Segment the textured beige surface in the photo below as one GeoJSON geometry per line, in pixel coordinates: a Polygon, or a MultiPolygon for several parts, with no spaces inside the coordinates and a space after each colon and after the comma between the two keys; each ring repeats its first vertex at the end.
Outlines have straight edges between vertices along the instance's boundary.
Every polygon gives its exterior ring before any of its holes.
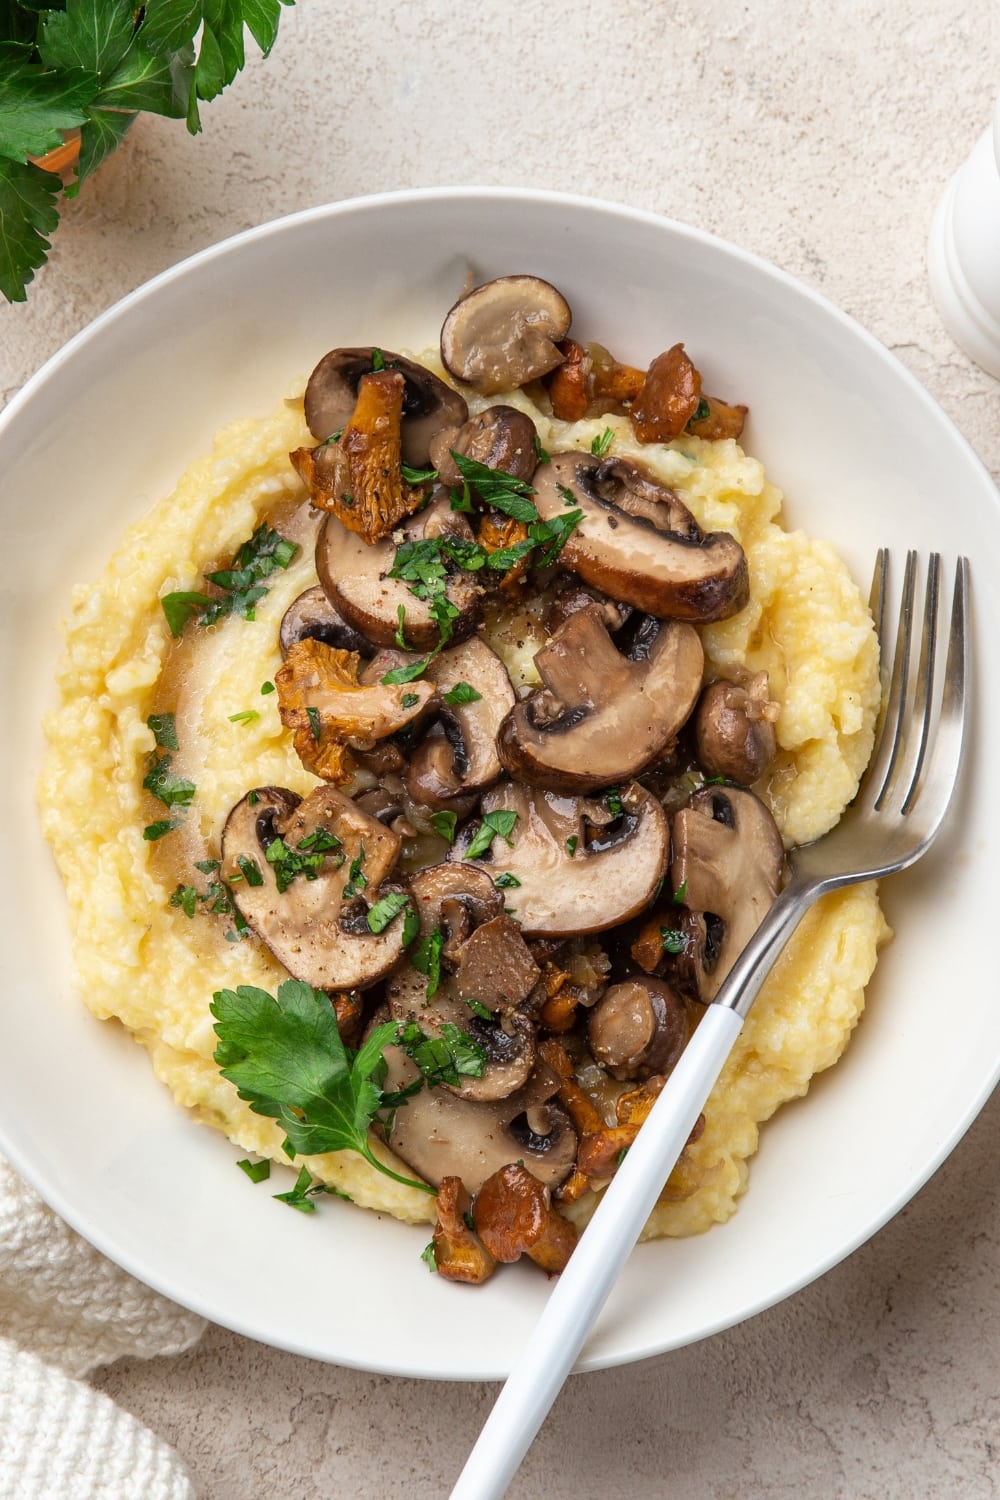
{"type": "MultiPolygon", "coordinates": [[[[925,242],[937,195],[987,122],[1000,85],[1000,15],[993,0],[848,0],[837,9],[817,0],[774,0],[762,5],[585,0],[539,4],[299,0],[267,65],[251,67],[229,95],[205,109],[206,135],[192,142],[179,124],[145,120],[67,214],[52,262],[22,309],[0,305],[0,397],[9,396],[60,343],[123,293],[174,261],[252,223],[331,199],[395,187],[478,183],[561,188],[629,202],[698,225],[763,255],[829,296],[893,349],[950,413],[996,477],[1000,478],[1000,384],[973,367],[943,333],[926,287],[925,242]]],[[[669,1494],[673,1500],[991,1496],[1000,1494],[1000,1212],[996,1175],[1000,1100],[994,1100],[941,1171],[904,1213],[846,1263],[784,1305],[706,1343],[633,1367],[572,1380],[510,1491],[515,1500],[669,1494]]],[[[348,1496],[416,1500],[445,1494],[488,1410],[492,1387],[419,1384],[324,1367],[212,1330],[196,1350],[173,1360],[119,1363],[98,1378],[99,1386],[175,1445],[194,1471],[203,1500],[348,1496]]]]}

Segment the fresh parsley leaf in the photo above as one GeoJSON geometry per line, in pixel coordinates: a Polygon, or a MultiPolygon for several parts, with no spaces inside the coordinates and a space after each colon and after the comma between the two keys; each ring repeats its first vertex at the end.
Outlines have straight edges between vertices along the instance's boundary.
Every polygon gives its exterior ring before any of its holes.
{"type": "Polygon", "coordinates": [[[437,1265],[434,1240],[430,1240],[421,1253],[421,1259],[427,1266],[431,1273],[437,1273],[438,1268],[437,1265]]]}
{"type": "Polygon", "coordinates": [[[147,717],[147,725],[153,734],[156,744],[161,747],[169,750],[176,751],[180,748],[177,736],[175,716],[171,711],[160,714],[152,714],[147,717]]]}
{"type": "Polygon", "coordinates": [[[432,814],[430,821],[436,832],[449,843],[453,843],[455,836],[458,819],[454,811],[445,810],[432,814]]]}
{"type": "Polygon", "coordinates": [[[0,156],[20,165],[27,157],[40,156],[62,144],[62,132],[81,126],[87,118],[86,111],[100,86],[94,72],[74,66],[63,69],[56,69],[33,63],[6,63],[0,75],[0,156]]]}
{"type": "Polygon", "coordinates": [[[261,684],[260,693],[263,697],[274,693],[276,690],[274,683],[270,681],[266,681],[261,684]]]}
{"type": "Polygon", "coordinates": [[[493,1014],[487,1006],[477,999],[470,997],[466,997],[464,1002],[473,1014],[480,1018],[486,1020],[493,1020],[493,1014]]]}
{"type": "Polygon", "coordinates": [[[521,886],[520,880],[510,872],[505,872],[496,878],[494,883],[498,889],[502,889],[517,888],[521,886]]]}
{"type": "Polygon", "coordinates": [[[533,438],[533,444],[537,460],[540,465],[550,462],[550,455],[542,444],[536,432],[533,438]]]}
{"type": "Polygon", "coordinates": [[[404,910],[402,939],[404,948],[409,946],[420,933],[420,920],[412,905],[408,905],[404,910]]]}
{"type": "Polygon", "coordinates": [[[50,247],[50,238],[59,224],[59,211],[55,203],[60,185],[57,176],[29,163],[6,159],[0,154],[0,292],[10,302],[26,301],[26,289],[36,270],[44,264],[50,247]]]}
{"type": "Polygon", "coordinates": [[[240,1098],[256,1113],[276,1119],[285,1131],[290,1151],[300,1155],[316,1155],[330,1151],[353,1150],[392,1179],[433,1194],[434,1188],[398,1175],[377,1158],[369,1142],[368,1129],[383,1100],[374,1076],[381,1068],[382,1048],[397,1038],[398,1023],[390,1022],[374,1028],[361,1049],[351,1056],[343,1044],[330,998],[302,981],[290,979],[280,984],[276,997],[253,985],[217,991],[210,1006],[219,1043],[214,1056],[223,1076],[236,1087],[240,1098]]]}
{"type": "Polygon", "coordinates": [[[269,1179],[271,1163],[267,1158],[252,1163],[249,1159],[240,1159],[236,1164],[252,1182],[259,1183],[269,1179]]]}
{"type": "Polygon", "coordinates": [[[405,693],[401,699],[401,704],[403,708],[407,708],[415,706],[420,701],[418,695],[411,693],[405,693]]]}
{"type": "Polygon", "coordinates": [[[367,924],[370,931],[377,934],[382,932],[399,913],[410,904],[410,897],[406,892],[390,891],[370,908],[367,917],[367,924]]]}
{"type": "Polygon", "coordinates": [[[504,838],[509,845],[512,841],[510,836],[518,819],[517,811],[502,809],[485,814],[478,830],[465,852],[465,859],[475,859],[490,849],[494,838],[498,836],[504,838]]]}
{"type": "Polygon", "coordinates": [[[371,366],[372,372],[378,372],[385,369],[385,362],[383,354],[380,348],[375,347],[372,349],[371,366]]]}
{"type": "Polygon", "coordinates": [[[341,839],[326,828],[319,826],[299,841],[298,850],[315,853],[336,852],[343,848],[341,839]]]}
{"type": "Polygon", "coordinates": [[[256,860],[250,856],[240,855],[237,859],[237,865],[248,887],[262,887],[264,883],[264,877],[256,860]]]}
{"type": "Polygon", "coordinates": [[[667,927],[661,927],[660,932],[663,950],[670,954],[678,954],[683,952],[687,945],[684,933],[680,930],[667,927]]]}
{"type": "Polygon", "coordinates": [[[571,859],[575,854],[579,841],[577,836],[572,836],[566,840],[565,845],[566,850],[571,859]]]}
{"type": "Polygon", "coordinates": [[[95,75],[105,75],[117,67],[132,43],[134,32],[134,15],[130,5],[98,0],[68,0],[64,10],[53,9],[44,15],[38,37],[38,52],[43,63],[54,69],[81,69],[95,75]]]}
{"type": "Polygon", "coordinates": [[[400,604],[397,608],[397,617],[398,623],[394,638],[397,646],[402,650],[407,651],[411,649],[405,638],[405,630],[406,610],[404,605],[400,604]]]}
{"type": "Polygon", "coordinates": [[[616,787],[611,787],[605,793],[605,802],[608,810],[615,818],[623,816],[624,809],[621,797],[621,789],[616,787]]]}

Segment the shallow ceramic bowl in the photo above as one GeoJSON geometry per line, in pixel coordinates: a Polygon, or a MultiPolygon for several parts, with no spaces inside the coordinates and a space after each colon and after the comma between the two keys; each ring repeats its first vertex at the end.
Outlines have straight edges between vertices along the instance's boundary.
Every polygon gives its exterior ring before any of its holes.
{"type": "MultiPolygon", "coordinates": [[[[971,554],[976,635],[980,643],[1000,639],[1000,511],[992,481],[940,410],[897,362],[845,315],[783,274],[724,243],[651,215],[573,198],[490,189],[388,195],[319,209],[258,228],[198,255],[127,298],[74,340],[33,379],[0,419],[0,520],[6,545],[0,629],[5,856],[0,865],[0,1148],[66,1219],[112,1259],[174,1299],[239,1332],[313,1357],[386,1372],[456,1379],[505,1375],[548,1293],[535,1269],[510,1268],[473,1293],[432,1278],[419,1257],[428,1232],[330,1200],[312,1220],[286,1211],[235,1169],[233,1147],[177,1110],[125,1033],[93,1019],[72,992],[67,924],[60,884],[38,830],[33,794],[42,748],[39,720],[48,701],[71,584],[97,574],[127,524],[155,501],[228,419],[265,412],[334,344],[430,345],[470,266],[477,279],[524,269],[555,281],[571,301],[576,329],[637,364],[682,339],[714,392],[752,405],[745,441],[787,496],[787,522],[832,539],[864,583],[880,543],[971,554]]],[[[862,1023],[843,1061],[765,1128],[748,1193],[732,1222],[694,1240],[648,1244],[636,1250],[586,1349],[584,1367],[623,1363],[700,1339],[782,1299],[841,1260],[899,1210],[953,1148],[992,1090],[1000,1063],[1000,1013],[990,952],[981,935],[994,924],[1000,885],[989,847],[984,746],[999,743],[997,678],[979,674],[972,751],[955,815],[932,855],[883,893],[897,939],[882,956],[862,1023]]]]}

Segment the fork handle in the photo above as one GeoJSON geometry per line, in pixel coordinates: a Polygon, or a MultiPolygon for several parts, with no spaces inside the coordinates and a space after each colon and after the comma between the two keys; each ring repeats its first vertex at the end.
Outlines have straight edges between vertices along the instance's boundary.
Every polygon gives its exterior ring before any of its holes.
{"type": "Polygon", "coordinates": [[[645,1122],[605,1191],[500,1394],[450,1496],[450,1500],[500,1500],[560,1390],[689,1137],[732,1048],[761,985],[808,906],[828,885],[804,878],[793,868],[789,879],[704,1014],[645,1122]]]}
{"type": "Polygon", "coordinates": [[[687,1140],[744,1022],[731,1007],[709,1005],[664,1088],[600,1201],[565,1270],[561,1274],[530,1337],[504,1387],[451,1494],[451,1500],[500,1500],[574,1363],[589,1332],[687,1140]]]}

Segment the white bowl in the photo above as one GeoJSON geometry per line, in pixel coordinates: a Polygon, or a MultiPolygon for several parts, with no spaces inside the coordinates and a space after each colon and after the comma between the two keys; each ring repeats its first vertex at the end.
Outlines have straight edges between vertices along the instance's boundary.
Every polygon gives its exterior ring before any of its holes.
{"type": "MultiPolygon", "coordinates": [[[[479,278],[524,269],[555,281],[574,307],[574,326],[638,363],[682,339],[713,389],[752,405],[746,442],[786,493],[788,523],[831,538],[865,581],[880,543],[971,555],[976,639],[985,665],[986,642],[1000,640],[1000,513],[997,492],[977,459],[927,394],[875,340],[824,300],[745,252],[655,216],[580,199],[506,190],[451,190],[389,195],[317,209],[254,230],[207,250],[129,296],[73,341],[26,386],[0,419],[0,505],[6,556],[2,589],[0,781],[6,796],[0,1023],[0,1148],[71,1225],[137,1277],[213,1320],[272,1345],[360,1368],[428,1377],[491,1378],[505,1375],[547,1296],[547,1280],[532,1269],[511,1268],[474,1293],[434,1279],[419,1258],[428,1233],[333,1201],[311,1220],[285,1211],[234,1168],[234,1152],[222,1136],[191,1123],[154,1080],[144,1054],[119,1028],[93,1020],[72,992],[66,918],[60,884],[38,830],[33,793],[42,747],[39,720],[48,701],[71,583],[97,574],[126,524],[156,500],[227,419],[268,411],[289,383],[335,343],[430,344],[470,265],[479,278]]],[[[702,1338],[782,1299],[841,1260],[899,1210],[953,1148],[992,1090],[1000,1068],[1000,1012],[989,945],[998,894],[985,748],[1000,743],[998,679],[985,669],[977,675],[974,741],[958,805],[944,837],[921,866],[885,885],[885,904],[898,936],[881,958],[864,1018],[843,1061],[764,1129],[748,1192],[732,1222],[694,1240],[648,1244],[636,1250],[586,1349],[583,1368],[627,1362],[702,1338]]]]}

